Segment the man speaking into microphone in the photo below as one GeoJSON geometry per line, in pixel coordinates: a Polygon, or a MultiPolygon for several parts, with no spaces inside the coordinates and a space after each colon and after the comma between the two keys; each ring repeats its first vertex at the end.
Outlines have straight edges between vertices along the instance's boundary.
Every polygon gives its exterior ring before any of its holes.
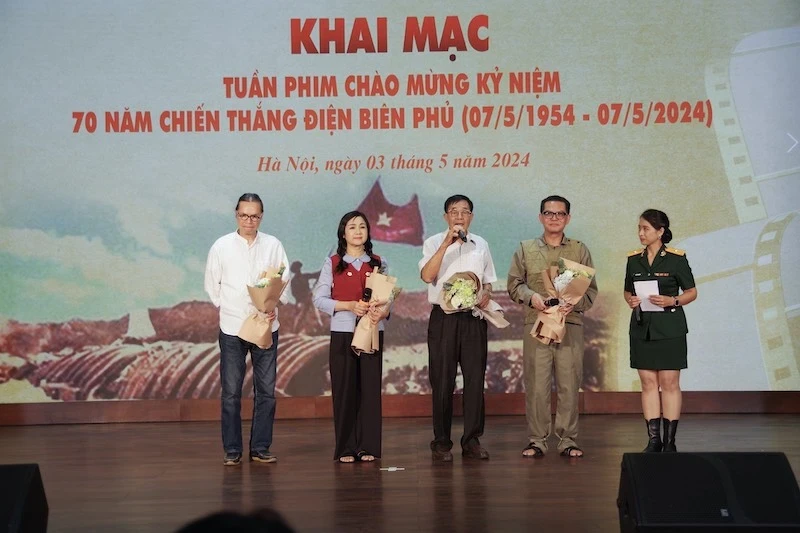
{"type": "Polygon", "coordinates": [[[491,285],[497,278],[488,243],[481,237],[469,231],[473,216],[473,202],[465,195],[453,195],[444,202],[444,219],[448,229],[426,239],[423,246],[423,257],[419,263],[421,277],[428,285],[428,300],[433,306],[430,316],[428,329],[429,375],[432,390],[434,438],[431,444],[432,460],[448,462],[453,460],[451,433],[454,391],[458,364],[460,364],[464,380],[463,400],[464,430],[461,440],[462,454],[465,459],[489,459],[489,454],[479,443],[484,430],[484,381],[488,355],[487,322],[469,312],[445,313],[441,308],[442,285],[456,273],[473,272],[481,282],[483,291],[477,304],[482,309],[488,304],[491,296],[491,285]]]}

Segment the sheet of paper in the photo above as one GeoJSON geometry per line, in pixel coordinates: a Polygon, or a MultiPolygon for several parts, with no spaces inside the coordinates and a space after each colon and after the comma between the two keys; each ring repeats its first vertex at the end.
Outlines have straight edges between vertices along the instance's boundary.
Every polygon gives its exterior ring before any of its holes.
{"type": "Polygon", "coordinates": [[[647,281],[634,281],[634,287],[636,294],[641,300],[641,304],[640,304],[642,311],[657,312],[663,312],[664,308],[651,303],[648,298],[650,295],[658,295],[659,293],[657,280],[649,280],[647,281]]]}

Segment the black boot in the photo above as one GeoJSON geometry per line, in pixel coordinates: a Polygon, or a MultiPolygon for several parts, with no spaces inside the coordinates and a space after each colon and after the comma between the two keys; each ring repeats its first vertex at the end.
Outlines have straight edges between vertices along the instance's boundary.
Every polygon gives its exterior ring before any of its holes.
{"type": "Polygon", "coordinates": [[[675,441],[675,436],[679,420],[669,420],[664,417],[663,422],[664,431],[663,448],[663,452],[677,452],[675,441]]]}
{"type": "Polygon", "coordinates": [[[643,451],[645,453],[653,453],[662,451],[661,428],[661,418],[654,418],[646,421],[647,430],[649,439],[647,446],[643,451]]]}

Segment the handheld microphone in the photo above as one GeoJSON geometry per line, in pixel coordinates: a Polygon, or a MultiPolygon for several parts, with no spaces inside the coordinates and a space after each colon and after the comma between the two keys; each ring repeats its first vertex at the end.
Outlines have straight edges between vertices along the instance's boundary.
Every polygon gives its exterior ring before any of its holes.
{"type": "Polygon", "coordinates": [[[641,326],[643,322],[642,319],[642,315],[641,306],[637,306],[634,310],[634,315],[637,325],[641,326]]]}
{"type": "Polygon", "coordinates": [[[467,238],[466,234],[464,230],[458,230],[458,236],[462,241],[466,243],[467,242],[467,238]]]}
{"type": "MultiPolygon", "coordinates": [[[[367,302],[368,304],[371,299],[372,295],[372,288],[368,287],[365,287],[362,292],[361,301],[367,302]]],[[[356,322],[359,322],[362,317],[356,317],[356,322]]]]}
{"type": "Polygon", "coordinates": [[[365,287],[362,294],[361,300],[365,302],[369,302],[371,300],[372,294],[372,288],[368,287],[365,287]]]}

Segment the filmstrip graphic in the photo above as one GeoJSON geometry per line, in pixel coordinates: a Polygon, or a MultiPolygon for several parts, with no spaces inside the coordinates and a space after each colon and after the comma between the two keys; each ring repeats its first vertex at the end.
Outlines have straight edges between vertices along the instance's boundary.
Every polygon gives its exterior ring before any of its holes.
{"type": "Polygon", "coordinates": [[[729,59],[706,66],[706,91],[714,110],[714,126],[733,201],[740,223],[752,222],[766,218],[766,209],[763,203],[738,117],[732,92],[729,74],[729,59]]]}
{"type": "MultiPolygon", "coordinates": [[[[758,183],[776,179],[785,180],[797,175],[798,170],[792,160],[779,160],[780,154],[769,155],[773,163],[785,165],[783,169],[760,175],[755,171],[739,116],[732,85],[731,66],[735,59],[741,61],[754,54],[768,54],[790,70],[798,68],[788,58],[793,57],[789,50],[798,47],[796,30],[790,28],[746,37],[737,43],[730,57],[706,66],[706,91],[715,111],[714,128],[737,216],[741,224],[768,219],[763,227],[755,244],[753,264],[744,268],[752,270],[754,309],[765,372],[771,390],[800,390],[800,356],[795,349],[798,340],[793,338],[783,285],[781,279],[781,243],[786,229],[797,216],[797,206],[791,206],[788,213],[770,216],[787,211],[786,206],[766,206],[758,183]]],[[[759,116],[766,117],[768,112],[762,109],[759,116]]]]}
{"type": "Polygon", "coordinates": [[[789,326],[789,321],[781,278],[781,242],[786,229],[797,216],[797,211],[772,218],[763,228],[756,244],[753,270],[754,292],[754,301],[762,354],[771,390],[800,390],[800,353],[795,349],[789,326]]]}

